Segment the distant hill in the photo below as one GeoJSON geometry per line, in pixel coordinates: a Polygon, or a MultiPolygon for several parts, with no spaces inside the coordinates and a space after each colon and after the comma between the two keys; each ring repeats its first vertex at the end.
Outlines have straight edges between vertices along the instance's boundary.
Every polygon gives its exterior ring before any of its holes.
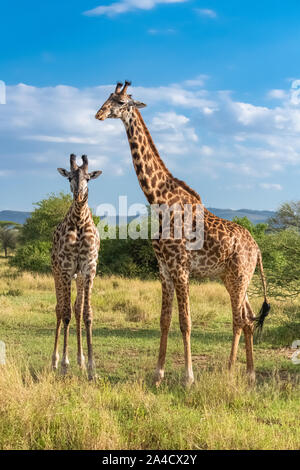
{"type": "MultiPolygon", "coordinates": [[[[217,216],[231,221],[235,217],[240,217],[238,218],[246,217],[254,224],[267,222],[267,220],[275,215],[274,211],[261,210],[239,209],[241,210],[226,209],[210,208],[206,208],[211,212],[217,216]]],[[[116,222],[113,217],[107,217],[108,225],[119,225],[119,216],[116,216],[116,222]]],[[[126,221],[129,223],[134,219],[139,217],[143,218],[145,216],[129,216],[126,221]]],[[[124,223],[121,219],[121,224],[124,223]]]]}
{"type": "MultiPolygon", "coordinates": [[[[231,220],[235,217],[246,217],[255,224],[260,223],[264,223],[271,217],[275,215],[275,211],[242,209],[238,210],[226,209],[210,208],[208,207],[207,209],[217,216],[226,219],[231,220]]],[[[9,221],[18,223],[23,224],[26,220],[31,214],[31,212],[15,211],[5,210],[0,212],[0,221],[9,221]]],[[[128,219],[128,223],[136,217],[130,216],[128,219]]],[[[113,223],[113,219],[108,216],[108,222],[113,223]]],[[[116,218],[117,225],[119,221],[119,215],[116,218]]]]}
{"type": "Polygon", "coordinates": [[[206,208],[211,212],[217,216],[226,219],[231,220],[236,216],[241,218],[246,216],[251,222],[255,224],[260,223],[264,223],[271,217],[275,216],[275,211],[262,210],[258,210],[242,209],[238,210],[226,209],[210,208],[206,208]]]}
{"type": "MultiPolygon", "coordinates": [[[[101,216],[101,221],[104,222],[104,221],[110,226],[120,225],[124,225],[125,223],[124,218],[118,215],[114,218],[113,216],[101,216]]],[[[139,218],[143,218],[143,216],[138,215],[136,216],[128,216],[127,219],[127,224],[128,224],[133,220],[139,218]]]]}
{"type": "Polygon", "coordinates": [[[31,216],[31,212],[16,211],[4,210],[5,211],[0,211],[0,221],[8,221],[17,223],[22,224],[24,224],[27,218],[31,216]]]}

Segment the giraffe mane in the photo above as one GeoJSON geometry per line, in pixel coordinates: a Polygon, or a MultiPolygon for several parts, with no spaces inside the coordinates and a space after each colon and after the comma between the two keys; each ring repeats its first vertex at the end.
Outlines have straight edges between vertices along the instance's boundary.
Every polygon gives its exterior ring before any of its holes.
{"type": "Polygon", "coordinates": [[[188,192],[188,193],[194,197],[201,203],[201,199],[200,195],[183,181],[175,177],[174,178],[174,179],[182,188],[183,189],[188,192]]]}

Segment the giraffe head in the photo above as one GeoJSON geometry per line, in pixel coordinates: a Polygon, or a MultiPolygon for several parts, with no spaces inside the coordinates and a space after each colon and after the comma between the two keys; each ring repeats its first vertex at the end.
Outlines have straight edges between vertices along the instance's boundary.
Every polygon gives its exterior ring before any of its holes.
{"type": "Polygon", "coordinates": [[[57,169],[60,174],[64,177],[68,178],[70,182],[70,188],[75,200],[80,202],[86,199],[88,194],[88,187],[87,185],[89,180],[95,179],[102,174],[102,171],[96,171],[88,172],[88,159],[86,155],[82,155],[82,165],[78,166],[76,162],[76,157],[73,153],[70,156],[70,171],[65,170],[67,169],[59,168],[57,169]]]}
{"type": "Polygon", "coordinates": [[[133,99],[131,95],[127,94],[127,89],[131,84],[131,82],[125,81],[124,88],[122,83],[117,83],[114,93],[112,93],[95,115],[95,118],[102,121],[108,118],[122,118],[126,113],[134,108],[142,108],[147,105],[133,99]]]}

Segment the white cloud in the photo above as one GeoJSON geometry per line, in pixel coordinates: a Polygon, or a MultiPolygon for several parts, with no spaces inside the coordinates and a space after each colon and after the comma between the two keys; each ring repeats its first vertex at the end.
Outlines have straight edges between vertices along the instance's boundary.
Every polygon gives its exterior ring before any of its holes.
{"type": "Polygon", "coordinates": [[[232,111],[236,114],[237,120],[243,124],[243,125],[248,126],[252,124],[257,124],[258,121],[263,121],[267,118],[270,111],[269,109],[265,107],[255,106],[251,104],[247,103],[237,102],[232,102],[232,111]]]}
{"type": "Polygon", "coordinates": [[[1,170],[0,173],[0,177],[7,177],[11,175],[12,173],[13,175],[13,172],[9,170],[1,170]]]}
{"type": "Polygon", "coordinates": [[[280,184],[268,183],[261,183],[260,186],[262,189],[271,190],[281,191],[283,189],[281,185],[280,184]]]}
{"type": "Polygon", "coordinates": [[[201,153],[206,156],[210,156],[213,155],[213,148],[209,147],[211,146],[203,145],[200,149],[201,153]]]}
{"type": "Polygon", "coordinates": [[[205,83],[209,77],[207,75],[203,74],[202,74],[193,79],[187,80],[183,82],[183,85],[189,87],[203,87],[205,83]]]}
{"type": "Polygon", "coordinates": [[[269,91],[267,96],[272,99],[277,99],[281,100],[286,98],[287,96],[285,90],[279,89],[274,89],[269,91]]]}
{"type": "MultiPolygon", "coordinates": [[[[286,170],[300,170],[300,104],[296,104],[296,84],[279,97],[276,106],[261,106],[233,99],[233,94],[190,87],[190,80],[181,83],[158,87],[134,87],[131,91],[134,97],[148,104],[147,108],[142,111],[154,141],[167,165],[176,176],[188,179],[197,190],[198,179],[206,175],[211,179],[227,180],[232,187],[242,183],[266,190],[279,191],[285,187],[280,178],[286,170]],[[264,183],[274,180],[278,183],[264,183]]],[[[95,112],[111,93],[114,85],[109,85],[80,89],[64,86],[38,88],[21,84],[7,87],[7,104],[0,109],[0,136],[1,142],[0,157],[5,163],[0,176],[4,176],[3,171],[12,171],[20,166],[27,171],[52,175],[57,166],[66,167],[69,153],[87,154],[93,167],[114,175],[125,175],[132,171],[130,151],[123,125],[120,120],[107,120],[101,123],[94,119],[95,112]]]]}
{"type": "Polygon", "coordinates": [[[216,101],[210,98],[205,90],[195,90],[185,89],[184,85],[175,84],[168,86],[164,86],[153,88],[135,87],[135,94],[137,98],[143,98],[143,102],[154,104],[166,103],[169,105],[188,108],[194,108],[204,114],[212,113],[216,110],[218,105],[216,101]]]}
{"type": "Polygon", "coordinates": [[[169,4],[182,3],[190,0],[120,0],[122,1],[112,3],[112,4],[105,6],[99,6],[93,9],[84,12],[84,15],[89,16],[98,16],[102,15],[113,16],[117,15],[138,9],[145,10],[150,10],[159,4],[169,4]]]}
{"type": "Polygon", "coordinates": [[[212,18],[216,18],[217,17],[217,13],[214,10],[210,9],[204,9],[196,8],[195,11],[201,16],[212,18]]]}
{"type": "Polygon", "coordinates": [[[156,138],[156,144],[160,152],[162,152],[164,159],[165,157],[172,170],[174,167],[174,162],[172,159],[168,159],[169,156],[186,154],[190,152],[193,153],[194,149],[194,145],[198,142],[198,137],[194,128],[189,125],[190,119],[183,115],[172,112],[163,113],[159,112],[153,117],[152,122],[149,126],[152,132],[155,132],[156,138]]]}
{"type": "Polygon", "coordinates": [[[175,130],[180,127],[183,126],[188,123],[190,119],[183,115],[176,114],[175,112],[169,112],[165,113],[158,113],[154,117],[152,121],[152,128],[154,128],[154,130],[161,130],[170,129],[170,128],[175,130]]]}

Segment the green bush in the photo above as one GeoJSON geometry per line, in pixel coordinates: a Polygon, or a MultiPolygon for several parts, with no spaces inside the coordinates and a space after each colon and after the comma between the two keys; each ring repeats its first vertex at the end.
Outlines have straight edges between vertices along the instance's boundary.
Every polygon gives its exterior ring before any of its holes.
{"type": "Polygon", "coordinates": [[[109,239],[105,240],[101,240],[101,247],[99,256],[98,273],[111,275],[112,274],[119,275],[125,277],[138,277],[143,279],[156,277],[158,273],[157,261],[153,250],[151,240],[147,240],[139,239],[135,240],[129,239],[109,239]]]}
{"type": "Polygon", "coordinates": [[[47,273],[51,271],[51,262],[50,258],[51,248],[51,242],[41,241],[37,240],[37,241],[25,243],[24,245],[19,246],[14,257],[10,259],[10,264],[22,270],[43,273],[47,273]]]}
{"type": "Polygon", "coordinates": [[[65,194],[61,192],[57,195],[52,193],[47,199],[44,199],[34,204],[36,207],[29,218],[26,221],[21,230],[21,241],[25,243],[29,242],[30,243],[35,240],[48,242],[52,241],[53,232],[57,226],[64,218],[72,203],[72,198],[70,194],[65,194]]]}
{"type": "Polygon", "coordinates": [[[263,261],[268,283],[269,290],[273,295],[281,297],[292,296],[297,296],[300,292],[300,233],[295,229],[288,229],[269,234],[260,242],[260,248],[262,253],[263,261]]]}

